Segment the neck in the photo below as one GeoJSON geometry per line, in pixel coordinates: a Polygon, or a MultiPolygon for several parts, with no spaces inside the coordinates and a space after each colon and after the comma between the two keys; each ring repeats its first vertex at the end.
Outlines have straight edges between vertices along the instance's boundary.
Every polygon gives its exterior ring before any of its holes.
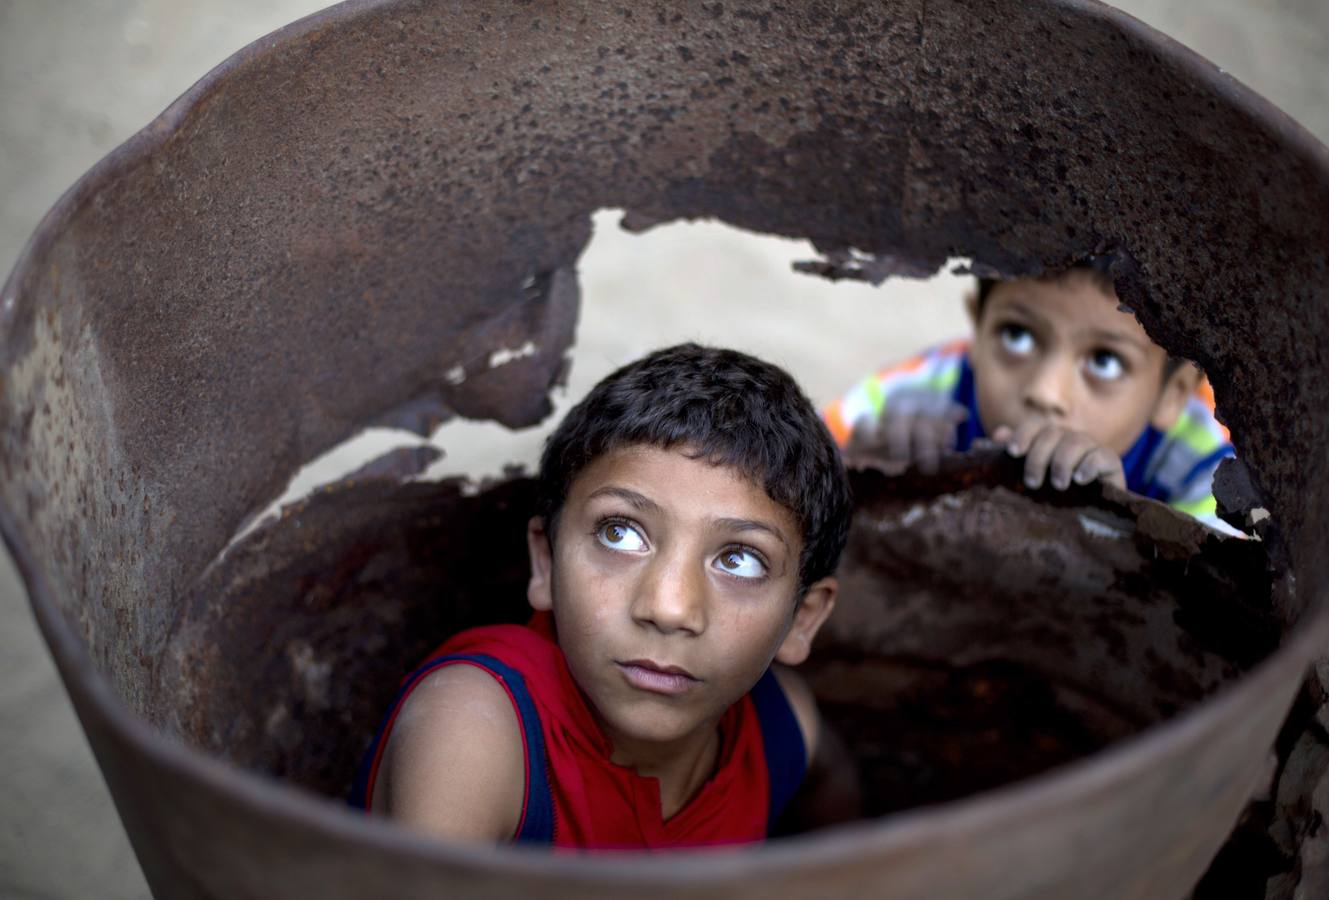
{"type": "Polygon", "coordinates": [[[675,741],[659,742],[635,740],[615,733],[600,723],[613,748],[611,762],[632,769],[640,775],[657,778],[660,784],[662,814],[666,820],[680,810],[697,792],[713,772],[719,752],[720,740],[717,720],[675,741]]]}

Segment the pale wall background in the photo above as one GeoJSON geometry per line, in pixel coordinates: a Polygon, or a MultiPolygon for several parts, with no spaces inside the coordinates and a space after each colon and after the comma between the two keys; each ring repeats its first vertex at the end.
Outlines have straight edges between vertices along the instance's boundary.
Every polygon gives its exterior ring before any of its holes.
{"type": "MultiPolygon", "coordinates": [[[[585,302],[577,363],[566,397],[575,398],[610,368],[662,343],[691,338],[743,347],[789,367],[817,402],[826,401],[867,370],[929,342],[964,331],[959,299],[967,283],[955,277],[887,285],[878,291],[859,285],[831,285],[789,272],[789,260],[810,257],[810,248],[785,241],[743,235],[718,225],[666,226],[640,238],[617,232],[611,213],[597,218],[597,237],[581,263],[585,302]],[[845,334],[862,335],[865,321],[873,334],[848,343],[845,334]]],[[[326,5],[313,0],[0,0],[0,277],[7,273],[43,213],[87,168],[145,124],[214,65],[254,38],[326,5]]],[[[0,549],[0,898],[140,898],[147,888],[7,557],[0,549]]],[[[1290,113],[1322,141],[1329,141],[1329,0],[1124,0],[1117,5],[1195,49],[1290,113]]],[[[450,454],[438,471],[471,470],[497,445],[503,458],[531,459],[542,432],[508,435],[495,426],[451,425],[435,438],[450,454]]],[[[301,475],[296,491],[325,479],[360,456],[403,440],[399,435],[376,432],[320,461],[301,475]]]]}

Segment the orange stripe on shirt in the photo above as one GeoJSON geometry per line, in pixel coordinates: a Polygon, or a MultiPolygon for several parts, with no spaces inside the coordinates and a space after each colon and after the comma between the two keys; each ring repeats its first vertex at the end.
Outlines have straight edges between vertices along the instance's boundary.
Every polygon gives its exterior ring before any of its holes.
{"type": "Polygon", "coordinates": [[[830,432],[837,445],[842,449],[846,446],[851,435],[851,429],[843,416],[843,400],[837,400],[831,404],[824,410],[823,417],[830,432]]]}
{"type": "Polygon", "coordinates": [[[879,380],[884,380],[893,376],[915,371],[922,367],[931,355],[936,354],[945,356],[958,354],[964,352],[968,349],[970,342],[969,338],[960,338],[934,348],[928,351],[878,370],[874,376],[879,380]]]}
{"type": "MultiPolygon", "coordinates": [[[[1216,399],[1211,385],[1206,376],[1202,376],[1194,394],[1203,401],[1211,414],[1216,413],[1216,399]]],[[[1219,422],[1215,415],[1215,422],[1221,430],[1224,440],[1229,443],[1231,441],[1229,429],[1223,423],[1219,422]]]]}

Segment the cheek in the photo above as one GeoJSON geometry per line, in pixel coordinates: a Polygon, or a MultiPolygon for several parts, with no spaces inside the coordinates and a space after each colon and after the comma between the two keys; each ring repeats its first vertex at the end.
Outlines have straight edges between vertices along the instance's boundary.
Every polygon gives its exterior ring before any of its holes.
{"type": "Polygon", "coordinates": [[[719,609],[711,616],[711,623],[716,626],[718,633],[732,636],[732,651],[736,658],[740,655],[746,659],[756,659],[774,652],[793,620],[792,600],[787,598],[769,598],[762,601],[743,603],[719,603],[719,609]]]}
{"type": "Polygon", "coordinates": [[[982,352],[973,352],[970,359],[977,391],[980,397],[987,393],[993,401],[1013,389],[1018,382],[1022,359],[1008,359],[994,348],[988,347],[982,352]]]}
{"type": "Polygon", "coordinates": [[[1018,423],[1019,385],[1004,372],[994,377],[986,377],[977,383],[976,398],[980,419],[985,429],[990,432],[1001,425],[1013,426],[1018,423]]]}
{"type": "Polygon", "coordinates": [[[556,603],[565,614],[581,623],[586,628],[602,627],[611,614],[610,598],[622,592],[614,590],[613,581],[594,575],[583,574],[579,579],[569,579],[556,599],[556,603]]]}
{"type": "Polygon", "coordinates": [[[1151,392],[1138,390],[1135,385],[1120,385],[1120,390],[1099,391],[1091,396],[1087,405],[1091,414],[1087,419],[1082,429],[1104,447],[1120,455],[1124,455],[1140,435],[1149,421],[1151,392]]]}
{"type": "Polygon", "coordinates": [[[609,612],[607,599],[622,591],[616,590],[613,577],[584,556],[570,554],[565,558],[560,558],[555,568],[554,587],[554,602],[560,621],[575,622],[585,629],[604,622],[609,612]]]}

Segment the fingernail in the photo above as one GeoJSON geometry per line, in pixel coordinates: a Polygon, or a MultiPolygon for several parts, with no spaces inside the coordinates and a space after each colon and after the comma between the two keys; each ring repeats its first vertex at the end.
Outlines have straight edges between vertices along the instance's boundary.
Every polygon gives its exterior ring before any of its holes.
{"type": "Polygon", "coordinates": [[[1077,483],[1082,485],[1091,482],[1094,473],[1086,471],[1080,471],[1075,474],[1074,479],[1077,483]]]}
{"type": "Polygon", "coordinates": [[[1061,477],[1054,476],[1051,482],[1053,487],[1058,490],[1063,490],[1067,488],[1069,484],[1069,480],[1061,477]]]}
{"type": "Polygon", "coordinates": [[[1029,488],[1036,488],[1040,486],[1041,482],[1041,478],[1033,475],[1025,475],[1024,482],[1029,488]]]}
{"type": "Polygon", "coordinates": [[[1020,456],[1022,452],[1018,443],[1012,442],[1007,445],[1008,453],[1016,457],[1020,456]]]}

